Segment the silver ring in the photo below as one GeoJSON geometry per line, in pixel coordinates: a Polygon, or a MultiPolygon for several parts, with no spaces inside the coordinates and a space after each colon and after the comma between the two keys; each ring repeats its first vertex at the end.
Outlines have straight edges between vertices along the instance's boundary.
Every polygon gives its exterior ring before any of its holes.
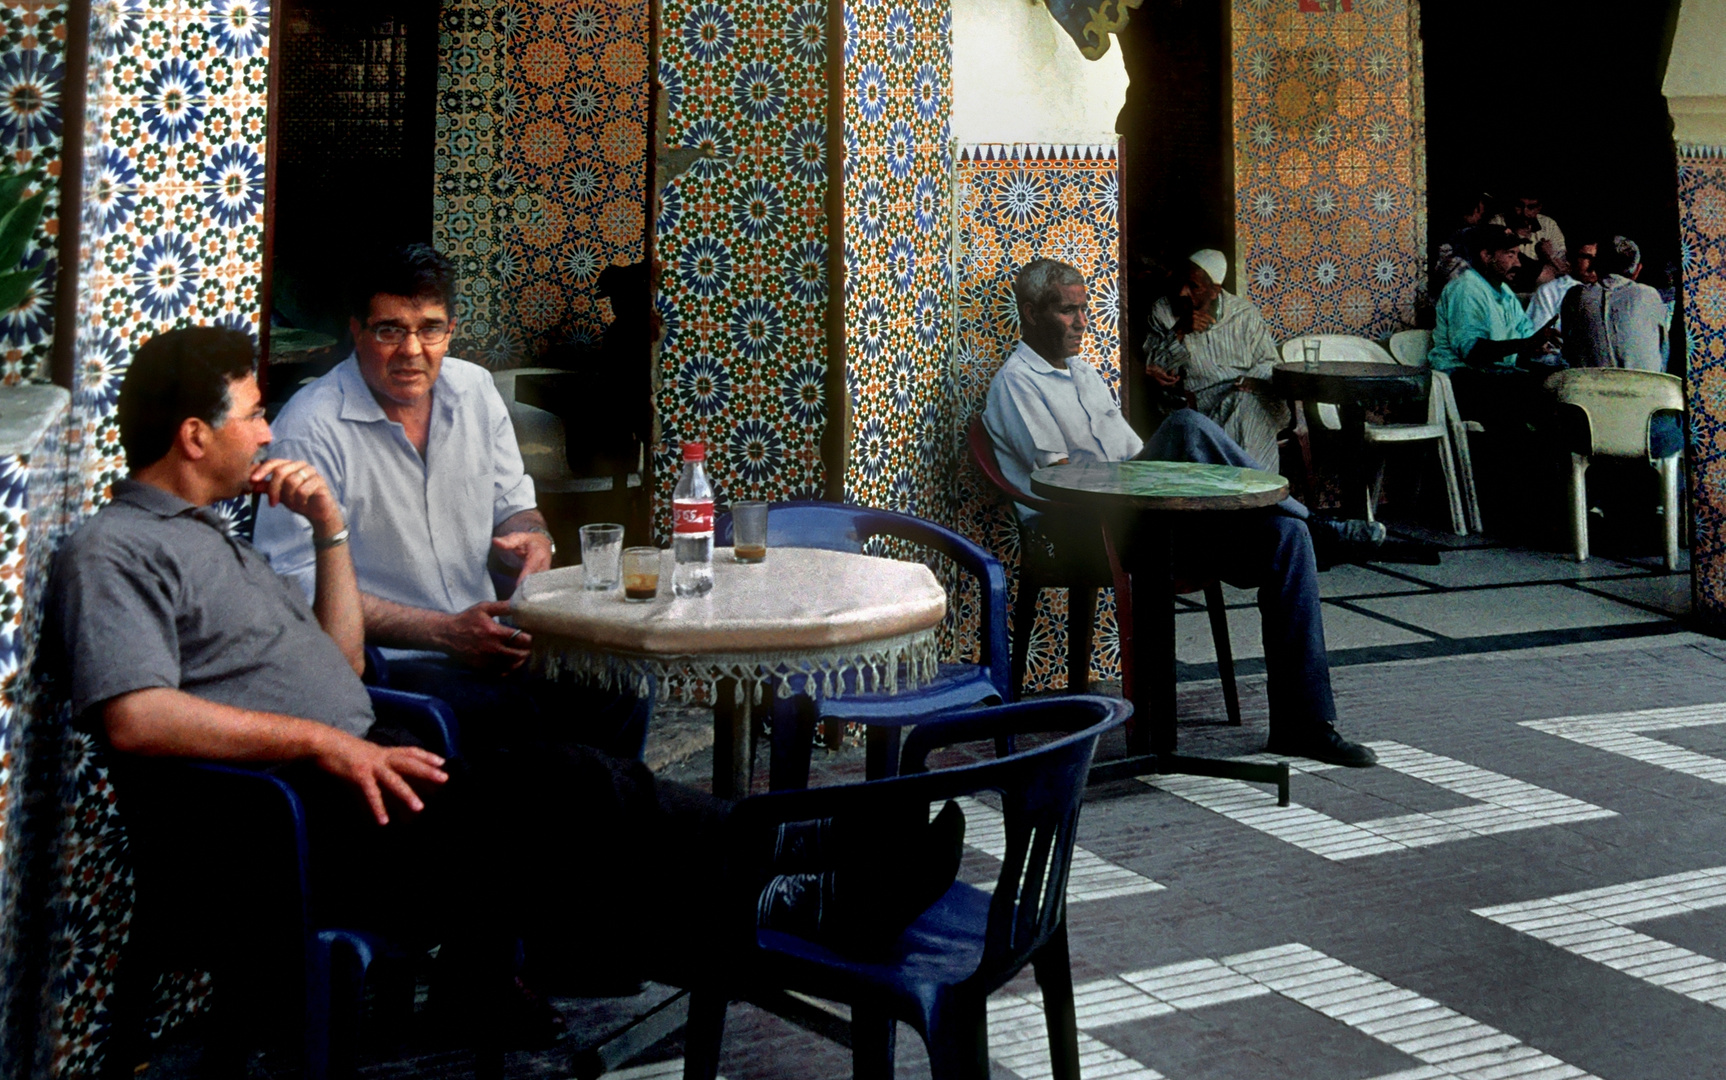
{"type": "Polygon", "coordinates": [[[522,629],[516,628],[505,642],[512,641],[522,633],[522,629]]]}

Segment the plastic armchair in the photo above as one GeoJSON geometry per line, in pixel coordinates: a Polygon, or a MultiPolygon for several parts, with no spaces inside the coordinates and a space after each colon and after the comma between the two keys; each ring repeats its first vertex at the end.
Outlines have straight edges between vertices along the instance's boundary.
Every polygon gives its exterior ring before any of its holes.
{"type": "Polygon", "coordinates": [[[770,1001],[787,990],[849,1004],[855,1076],[877,1078],[893,1076],[894,1024],[902,1020],[917,1030],[927,1045],[934,1080],[978,1080],[989,1076],[986,998],[1031,963],[1042,992],[1056,1080],[1079,1080],[1077,1033],[1065,916],[1065,892],[1084,787],[1099,736],[1124,722],[1132,707],[1120,700],[1076,695],[951,714],[920,724],[906,740],[902,776],[873,782],[751,797],[738,804],[727,822],[727,866],[721,902],[727,930],[718,957],[701,971],[680,973],[672,980],[693,990],[685,1039],[684,1080],[711,1080],[716,1076],[727,1004],[732,1000],[770,1001]],[[758,860],[763,838],[781,823],[842,816],[876,819],[987,791],[1000,794],[1006,849],[992,892],[960,882],[917,919],[879,961],[858,961],[786,933],[754,928],[754,902],[765,876],[758,860]],[[931,772],[924,771],[929,753],[968,741],[1010,743],[1017,735],[1060,733],[1062,738],[994,760],[931,772]]]}
{"type": "MultiPolygon", "coordinates": [[[[1059,551],[1050,555],[1023,524],[1019,525],[1020,574],[1018,595],[1012,607],[1012,688],[1015,701],[1020,695],[1028,662],[1029,643],[1040,591],[1045,588],[1068,589],[1068,688],[1080,694],[1088,689],[1096,606],[1095,589],[1106,587],[1114,588],[1124,692],[1130,698],[1132,617],[1130,584],[1116,554],[1105,544],[1107,573],[1083,558],[1064,561],[1059,551]]],[[[1174,585],[1178,593],[1204,592],[1229,724],[1242,723],[1221,581],[1196,582],[1181,580],[1174,585]]],[[[1072,508],[1020,491],[1002,472],[992,439],[979,415],[970,422],[967,435],[971,459],[1005,501],[1021,504],[1044,513],[1071,514],[1072,508]]],[[[1019,515],[1009,507],[1017,523],[1019,515]]]]}
{"type": "MultiPolygon", "coordinates": [[[[868,776],[892,775],[896,768],[900,729],[934,713],[1011,699],[1006,613],[1007,593],[1004,571],[993,555],[950,529],[909,515],[840,503],[804,501],[773,504],[768,511],[769,547],[801,547],[860,553],[865,543],[875,537],[891,537],[941,553],[976,581],[980,596],[980,633],[979,664],[942,664],[935,680],[920,689],[892,694],[864,692],[848,679],[842,695],[819,699],[815,716],[800,715],[795,723],[776,698],[773,737],[773,788],[800,787],[806,785],[810,739],[814,720],[868,724],[868,776]]],[[[732,520],[728,512],[715,516],[715,546],[732,544],[732,520]]]]}
{"type": "Polygon", "coordinates": [[[1683,458],[1682,449],[1660,459],[1653,455],[1649,430],[1656,413],[1685,411],[1683,380],[1669,374],[1614,368],[1581,368],[1558,372],[1548,379],[1545,387],[1554,392],[1560,405],[1577,408],[1586,420],[1588,441],[1586,449],[1572,448],[1569,486],[1571,527],[1576,558],[1580,562],[1589,558],[1586,474],[1594,456],[1643,459],[1659,473],[1661,484],[1661,511],[1663,516],[1664,564],[1669,572],[1677,569],[1679,541],[1679,489],[1683,458]]]}
{"type": "MultiPolygon", "coordinates": [[[[1450,423],[1443,393],[1428,391],[1426,420],[1418,423],[1364,424],[1363,437],[1368,446],[1429,442],[1434,444],[1445,485],[1452,530],[1458,535],[1467,535],[1469,527],[1450,423]]],[[[1416,337],[1393,342],[1405,356],[1420,356],[1415,364],[1369,340],[1349,335],[1315,335],[1321,343],[1320,362],[1345,361],[1425,366],[1425,351],[1416,337]]],[[[1382,456],[1366,494],[1366,518],[1373,521],[1383,479],[1384,463],[1382,456]]],[[[1318,403],[1315,412],[1324,427],[1340,431],[1340,417],[1334,404],[1318,403]]],[[[1283,343],[1282,350],[1286,363],[1303,360],[1302,338],[1293,338],[1283,343]]],[[[1468,469],[1472,487],[1472,469],[1468,469]]],[[[1430,349],[1430,335],[1425,344],[1430,349]]]]}
{"type": "MultiPolygon", "coordinates": [[[[137,913],[110,1003],[116,1042],[109,1050],[110,1076],[130,1075],[157,975],[173,970],[210,970],[217,976],[212,1058],[243,1051],[240,1040],[271,1020],[299,1030],[304,1076],[309,1080],[351,1075],[353,1042],[364,1013],[366,983],[378,959],[406,960],[407,947],[373,931],[317,925],[313,917],[309,879],[310,851],[304,806],[291,785],[270,772],[206,762],[125,758],[113,762],[120,810],[129,838],[138,887],[137,913]]],[[[378,721],[410,730],[429,748],[449,758],[459,749],[455,718],[447,703],[421,695],[369,687],[378,721]]],[[[402,963],[395,972],[407,980],[378,995],[380,1004],[394,1003],[399,1022],[412,1011],[411,974],[402,963]]]]}

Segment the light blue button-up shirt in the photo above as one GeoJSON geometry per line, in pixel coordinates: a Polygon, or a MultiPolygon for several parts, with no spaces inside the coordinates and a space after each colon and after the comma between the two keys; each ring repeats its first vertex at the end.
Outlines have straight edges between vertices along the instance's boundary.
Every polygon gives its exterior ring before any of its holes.
{"type": "MultiPolygon", "coordinates": [[[[413,607],[453,614],[497,596],[486,567],[495,527],[513,515],[536,507],[534,484],[525,472],[507,409],[486,368],[446,356],[434,386],[426,456],[423,460],[400,424],[388,418],[360,374],[357,357],[351,357],[292,396],[274,424],[270,455],[308,461],[326,478],[344,511],[359,588],[368,594],[413,607]]],[[[294,578],[311,596],[316,575],[310,525],[304,518],[262,502],[258,514],[254,541],[278,573],[294,578]]]]}
{"type": "MultiPolygon", "coordinates": [[[[1106,381],[1088,362],[1069,357],[1066,369],[1055,368],[1021,340],[991,382],[984,417],[1003,475],[1021,491],[1030,493],[1029,473],[1060,460],[1109,462],[1132,459],[1144,446],[1121,413],[1120,406],[1106,381]]],[[[1018,503],[1017,508],[1023,520],[1034,520],[1038,513],[1018,503]]]]}
{"type": "MultiPolygon", "coordinates": [[[[1535,329],[1522,305],[1508,285],[1501,283],[1495,287],[1472,266],[1447,283],[1437,306],[1435,327],[1428,362],[1433,369],[1446,372],[1466,366],[1466,358],[1480,340],[1503,341],[1530,337],[1535,329]]],[[[1516,356],[1502,358],[1495,366],[1514,368],[1516,356]]]]}

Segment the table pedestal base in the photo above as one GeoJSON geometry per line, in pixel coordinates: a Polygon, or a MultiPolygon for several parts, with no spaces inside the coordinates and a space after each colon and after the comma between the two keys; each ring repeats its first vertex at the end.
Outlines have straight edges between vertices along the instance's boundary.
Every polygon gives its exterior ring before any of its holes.
{"type": "Polygon", "coordinates": [[[1275,785],[1278,795],[1278,806],[1289,806],[1289,771],[1287,763],[1264,764],[1153,753],[1094,763],[1088,775],[1088,784],[1098,784],[1155,774],[1177,774],[1207,776],[1275,785]]]}

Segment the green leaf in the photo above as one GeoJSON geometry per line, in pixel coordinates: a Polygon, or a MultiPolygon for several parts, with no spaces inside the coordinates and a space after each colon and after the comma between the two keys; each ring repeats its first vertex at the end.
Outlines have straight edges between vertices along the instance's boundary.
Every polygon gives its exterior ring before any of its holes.
{"type": "Polygon", "coordinates": [[[26,200],[0,218],[0,270],[8,270],[16,267],[23,256],[26,246],[33,237],[40,222],[48,192],[42,191],[26,200]]]}
{"type": "Polygon", "coordinates": [[[5,273],[0,273],[0,312],[8,312],[25,301],[40,277],[40,270],[22,270],[5,273]]]}
{"type": "Polygon", "coordinates": [[[14,208],[21,201],[23,192],[29,185],[32,178],[28,176],[0,175],[0,214],[4,214],[14,208]]]}

